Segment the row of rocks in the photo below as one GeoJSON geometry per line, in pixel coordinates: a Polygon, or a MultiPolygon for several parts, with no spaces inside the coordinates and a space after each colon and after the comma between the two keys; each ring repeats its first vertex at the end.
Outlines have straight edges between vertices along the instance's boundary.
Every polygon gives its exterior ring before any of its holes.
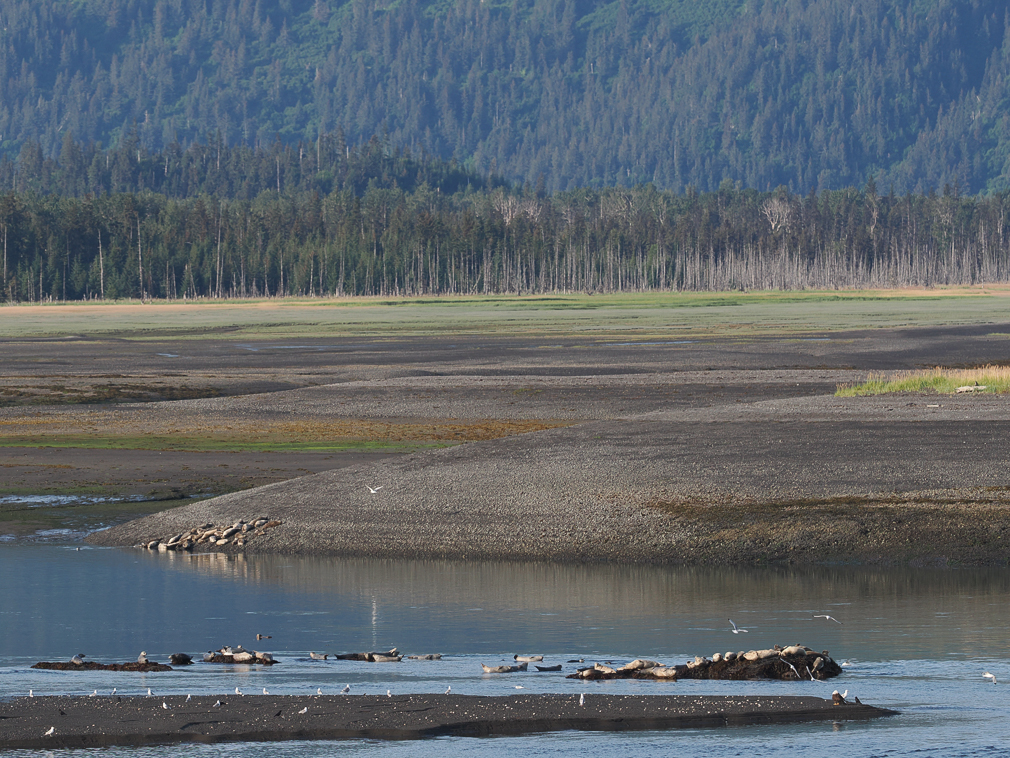
{"type": "Polygon", "coordinates": [[[700,656],[683,665],[667,666],[657,661],[640,658],[618,668],[598,663],[593,666],[580,669],[567,677],[588,680],[624,679],[628,678],[662,680],[693,679],[747,680],[766,679],[791,680],[825,680],[842,674],[842,668],[824,651],[818,653],[805,646],[795,645],[783,647],[777,645],[768,649],[713,654],[711,659],[700,656]]]}
{"type": "Polygon", "coordinates": [[[283,524],[280,520],[274,520],[267,517],[260,517],[249,521],[241,520],[229,525],[218,525],[207,523],[191,529],[187,532],[180,533],[161,539],[155,539],[137,546],[153,550],[166,551],[189,551],[200,545],[222,547],[229,544],[239,547],[244,546],[250,539],[264,534],[266,530],[283,524]]]}

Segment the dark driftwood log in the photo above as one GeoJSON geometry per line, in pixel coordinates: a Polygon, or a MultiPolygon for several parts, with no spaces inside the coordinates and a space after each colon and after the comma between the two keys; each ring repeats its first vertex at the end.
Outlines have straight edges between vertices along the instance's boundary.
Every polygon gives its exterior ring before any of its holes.
{"type": "Polygon", "coordinates": [[[92,661],[88,661],[80,665],[69,662],[39,662],[30,667],[34,669],[65,671],[104,671],[127,672],[137,672],[144,673],[169,671],[173,670],[170,666],[150,661],[143,663],[134,662],[124,663],[103,664],[92,661]]]}
{"type": "Polygon", "coordinates": [[[822,681],[842,674],[842,668],[832,659],[823,653],[807,652],[748,660],[742,656],[729,661],[724,660],[716,661],[705,659],[695,663],[669,667],[676,670],[676,676],[657,676],[649,669],[603,671],[593,668],[586,668],[566,678],[592,680],[631,679],[645,679],[667,681],[687,679],[751,680],[774,679],[791,681],[814,678],[822,681]]]}

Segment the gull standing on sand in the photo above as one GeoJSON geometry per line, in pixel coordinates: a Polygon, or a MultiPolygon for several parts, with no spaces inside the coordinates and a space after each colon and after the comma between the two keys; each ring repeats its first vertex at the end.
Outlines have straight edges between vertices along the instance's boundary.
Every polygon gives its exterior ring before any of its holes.
{"type": "Polygon", "coordinates": [[[366,485],[366,488],[369,489],[370,493],[373,494],[377,494],[379,490],[383,489],[383,485],[374,488],[370,487],[372,486],[366,485]]]}
{"type": "Polygon", "coordinates": [[[185,702],[190,702],[192,698],[191,694],[187,694],[187,696],[185,700],[185,702]]]}
{"type": "Polygon", "coordinates": [[[988,671],[983,672],[983,677],[986,679],[991,679],[994,685],[995,683],[996,685],[996,676],[988,671]]]}
{"type": "Polygon", "coordinates": [[[322,696],[323,693],[322,692],[321,688],[317,688],[317,696],[322,696]]]}
{"type": "Polygon", "coordinates": [[[110,696],[115,696],[117,692],[117,688],[114,687],[110,694],[110,696]]]}
{"type": "Polygon", "coordinates": [[[31,698],[35,697],[34,696],[32,688],[31,690],[30,688],[28,696],[31,698]]]}
{"type": "Polygon", "coordinates": [[[843,623],[832,616],[825,614],[815,614],[812,618],[823,618],[834,622],[841,625],[843,623]]]}
{"type": "Polygon", "coordinates": [[[49,728],[44,734],[44,736],[52,736],[55,732],[55,728],[54,726],[49,728]]]}
{"type": "Polygon", "coordinates": [[[217,700],[212,707],[220,707],[222,704],[220,700],[217,700]]]}
{"type": "Polygon", "coordinates": [[[147,696],[149,697],[153,696],[153,694],[151,688],[148,688],[147,691],[147,696]]]}
{"type": "Polygon", "coordinates": [[[392,697],[391,692],[391,690],[387,689],[387,697],[392,697]]]}
{"type": "Polygon", "coordinates": [[[235,687],[235,691],[234,689],[235,694],[241,696],[242,694],[242,693],[239,688],[240,687],[235,687]]]}
{"type": "Polygon", "coordinates": [[[263,687],[262,692],[263,695],[269,695],[269,693],[266,687],[263,687]]]}
{"type": "Polygon", "coordinates": [[[297,712],[303,715],[307,713],[308,709],[307,705],[306,707],[302,707],[304,708],[297,712]]]}
{"type": "Polygon", "coordinates": [[[580,706],[584,706],[585,700],[585,696],[583,692],[581,695],[580,693],[579,704],[580,706]]]}
{"type": "Polygon", "coordinates": [[[168,710],[169,708],[170,707],[166,704],[168,703],[164,701],[163,700],[162,707],[164,710],[168,710]]]}
{"type": "Polygon", "coordinates": [[[347,684],[341,691],[342,694],[346,694],[350,692],[350,688],[351,689],[349,684],[347,684]]]}
{"type": "Polygon", "coordinates": [[[98,693],[96,688],[89,696],[90,697],[97,697],[98,693]]]}
{"type": "Polygon", "coordinates": [[[448,696],[451,692],[451,685],[449,685],[446,690],[444,694],[448,696]]]}
{"type": "Polygon", "coordinates": [[[741,633],[748,633],[749,630],[737,627],[737,625],[731,620],[733,619],[728,619],[728,620],[732,627],[732,633],[736,634],[741,633]]]}

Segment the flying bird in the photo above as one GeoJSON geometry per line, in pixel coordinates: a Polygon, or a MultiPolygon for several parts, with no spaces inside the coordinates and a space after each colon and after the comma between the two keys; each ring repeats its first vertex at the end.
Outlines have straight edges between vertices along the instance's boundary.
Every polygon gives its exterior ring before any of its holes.
{"type": "Polygon", "coordinates": [[[834,622],[841,625],[843,623],[832,616],[825,614],[815,614],[812,618],[823,618],[834,622]]]}
{"type": "Polygon", "coordinates": [[[995,683],[996,685],[996,679],[995,675],[987,671],[983,673],[983,677],[987,679],[991,679],[994,685],[995,683]]]}
{"type": "Polygon", "coordinates": [[[801,679],[801,675],[800,674],[793,664],[792,665],[789,661],[785,661],[786,663],[792,671],[796,674],[797,680],[801,679]]]}
{"type": "Polygon", "coordinates": [[[748,633],[749,630],[737,627],[737,625],[729,618],[729,622],[732,627],[732,633],[736,634],[741,633],[748,633]]]}
{"type": "Polygon", "coordinates": [[[300,714],[306,714],[308,710],[308,708],[307,706],[297,712],[300,714]]]}
{"type": "Polygon", "coordinates": [[[366,485],[366,488],[369,489],[370,493],[373,494],[377,494],[379,490],[383,489],[383,485],[373,488],[370,486],[366,485]]]}

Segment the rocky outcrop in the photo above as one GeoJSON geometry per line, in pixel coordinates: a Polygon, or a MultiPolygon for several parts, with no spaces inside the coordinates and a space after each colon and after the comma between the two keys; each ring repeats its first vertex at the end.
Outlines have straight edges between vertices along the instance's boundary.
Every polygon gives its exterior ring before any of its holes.
{"type": "Polygon", "coordinates": [[[777,646],[768,649],[713,654],[711,659],[699,656],[683,665],[666,666],[656,661],[639,659],[618,668],[598,663],[593,666],[580,669],[566,678],[590,680],[619,679],[645,679],[662,680],[695,679],[748,680],[768,679],[791,680],[825,680],[842,674],[842,668],[824,651],[819,653],[805,646],[793,645],[785,647],[777,646]]]}

